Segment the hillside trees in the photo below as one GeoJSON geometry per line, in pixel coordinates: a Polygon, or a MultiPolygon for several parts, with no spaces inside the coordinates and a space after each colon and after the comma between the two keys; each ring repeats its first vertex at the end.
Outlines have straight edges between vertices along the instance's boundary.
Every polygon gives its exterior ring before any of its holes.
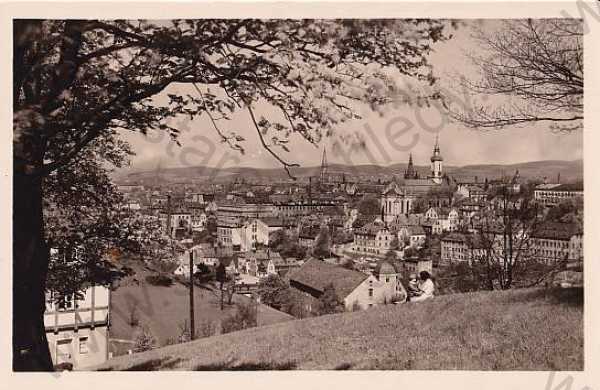
{"type": "Polygon", "coordinates": [[[165,21],[154,23],[141,20],[16,20],[13,24],[14,39],[13,52],[13,196],[14,200],[13,245],[13,308],[13,369],[18,370],[51,370],[52,366],[43,327],[45,279],[49,260],[49,249],[44,227],[43,179],[67,166],[77,165],[77,158],[100,139],[116,143],[120,131],[133,131],[145,134],[150,130],[163,131],[176,140],[179,131],[169,120],[179,116],[208,119],[224,144],[242,153],[244,138],[251,135],[222,131],[216,120],[228,119],[233,112],[244,112],[262,146],[289,172],[294,165],[276,153],[285,149],[289,135],[298,134],[312,144],[332,132],[339,123],[356,118],[352,105],[359,101],[374,109],[388,102],[398,88],[393,77],[402,75],[414,80],[433,82],[431,70],[427,65],[427,56],[434,42],[444,38],[445,22],[433,20],[233,20],[202,19],[165,21]],[[269,118],[261,116],[257,109],[258,104],[270,106],[280,113],[269,118]]]}

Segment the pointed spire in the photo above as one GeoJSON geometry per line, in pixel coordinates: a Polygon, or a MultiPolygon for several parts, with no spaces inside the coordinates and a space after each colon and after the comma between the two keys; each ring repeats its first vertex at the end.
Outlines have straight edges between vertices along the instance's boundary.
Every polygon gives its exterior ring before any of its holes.
{"type": "Polygon", "coordinates": [[[328,166],[326,153],[326,149],[324,146],[323,151],[322,162],[321,166],[320,177],[321,182],[323,182],[325,181],[328,169],[328,166]]]}

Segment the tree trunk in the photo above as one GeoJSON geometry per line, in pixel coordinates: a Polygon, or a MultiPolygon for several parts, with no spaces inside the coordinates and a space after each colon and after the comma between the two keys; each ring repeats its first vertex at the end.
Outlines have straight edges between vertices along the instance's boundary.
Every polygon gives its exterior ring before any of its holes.
{"type": "Polygon", "coordinates": [[[43,316],[45,309],[45,284],[48,267],[49,253],[44,236],[42,198],[42,179],[27,174],[27,164],[21,164],[16,157],[14,161],[13,194],[13,371],[52,371],[53,366],[46,337],[43,316]]]}

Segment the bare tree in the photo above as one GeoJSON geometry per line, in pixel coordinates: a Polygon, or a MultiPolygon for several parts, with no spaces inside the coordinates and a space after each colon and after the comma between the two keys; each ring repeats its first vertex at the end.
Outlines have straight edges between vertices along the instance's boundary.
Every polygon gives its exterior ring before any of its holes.
{"type": "Polygon", "coordinates": [[[482,28],[474,27],[474,37],[481,44],[476,53],[469,56],[480,71],[481,78],[474,80],[463,79],[463,86],[480,97],[496,95],[485,104],[480,101],[465,109],[453,107],[451,102],[446,102],[452,117],[469,127],[483,129],[498,129],[507,126],[523,125],[538,122],[550,123],[550,128],[557,131],[570,131],[582,128],[584,79],[583,74],[583,25],[580,19],[529,19],[504,21],[498,29],[482,28]]]}
{"type": "Polygon", "coordinates": [[[479,222],[479,231],[476,236],[478,253],[477,259],[484,278],[484,284],[490,291],[497,287],[503,290],[512,288],[514,280],[525,272],[526,266],[532,261],[535,254],[535,243],[534,234],[541,221],[538,205],[530,200],[512,193],[509,186],[504,186],[499,196],[500,200],[497,209],[489,212],[479,222]]]}

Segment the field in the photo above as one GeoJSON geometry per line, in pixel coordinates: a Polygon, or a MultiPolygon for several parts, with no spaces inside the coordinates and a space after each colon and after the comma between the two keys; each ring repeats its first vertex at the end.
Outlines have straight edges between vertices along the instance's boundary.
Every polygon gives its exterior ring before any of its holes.
{"type": "Polygon", "coordinates": [[[440,296],[429,302],[382,306],[359,312],[339,314],[281,323],[203,339],[110,360],[98,370],[200,370],[358,369],[431,370],[583,370],[583,295],[581,289],[545,290],[539,288],[504,292],[488,292],[440,296]]]}
{"type": "MultiPolygon", "coordinates": [[[[154,286],[145,282],[144,277],[149,273],[142,268],[138,268],[134,277],[123,281],[122,285],[111,293],[111,326],[110,333],[112,349],[116,356],[131,348],[131,344],[124,341],[132,340],[137,329],[129,324],[132,311],[134,311],[140,325],[148,327],[157,339],[160,345],[164,345],[168,339],[177,337],[181,333],[180,327],[187,319],[189,323],[189,290],[184,285],[176,283],[170,287],[154,286]]],[[[250,299],[240,295],[234,295],[234,306],[225,304],[224,311],[220,310],[219,292],[196,286],[194,292],[195,325],[197,329],[202,322],[209,322],[216,323],[236,310],[235,303],[248,303],[250,299]]],[[[258,325],[261,326],[294,319],[293,317],[264,305],[259,305],[258,312],[258,325]]]]}

